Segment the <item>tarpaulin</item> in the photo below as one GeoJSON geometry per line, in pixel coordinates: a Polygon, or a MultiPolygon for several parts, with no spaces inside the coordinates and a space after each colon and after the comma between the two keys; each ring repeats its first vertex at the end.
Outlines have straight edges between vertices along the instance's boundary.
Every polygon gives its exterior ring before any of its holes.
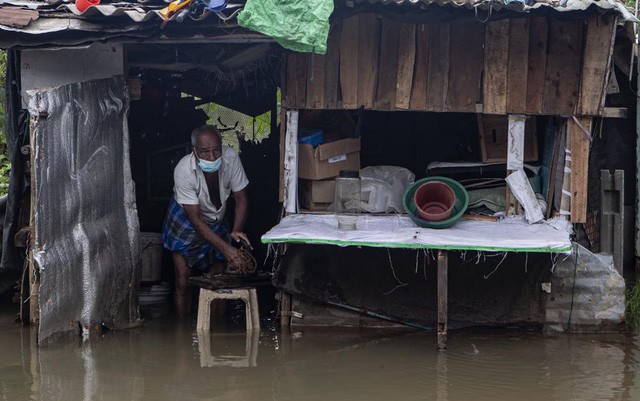
{"type": "Polygon", "coordinates": [[[262,236],[262,243],[292,243],[325,244],[343,246],[362,246],[413,249],[435,249],[516,252],[539,252],[558,253],[571,251],[570,233],[572,229],[570,223],[563,219],[553,219],[542,224],[530,225],[520,216],[506,218],[498,222],[462,220],[449,229],[433,229],[417,227],[406,215],[390,215],[386,216],[362,215],[358,217],[357,230],[347,231],[339,230],[336,217],[329,214],[293,214],[283,218],[279,224],[262,236]]]}
{"type": "Polygon", "coordinates": [[[334,7],[334,0],[247,0],[244,10],[237,17],[239,25],[245,28],[270,36],[285,48],[300,52],[311,52],[319,54],[326,54],[327,40],[329,32],[329,19],[334,7]]]}

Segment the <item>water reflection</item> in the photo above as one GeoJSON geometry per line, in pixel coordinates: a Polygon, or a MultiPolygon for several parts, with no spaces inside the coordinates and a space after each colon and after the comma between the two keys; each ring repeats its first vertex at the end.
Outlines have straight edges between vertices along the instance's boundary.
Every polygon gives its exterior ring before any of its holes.
{"type": "Polygon", "coordinates": [[[35,348],[35,338],[30,330],[22,329],[0,315],[0,400],[262,400],[434,400],[530,400],[636,400],[640,399],[638,378],[638,339],[621,335],[544,337],[538,334],[452,333],[447,351],[438,353],[435,334],[420,332],[355,330],[308,330],[282,334],[270,329],[248,334],[242,331],[201,333],[195,332],[195,322],[165,317],[148,321],[142,329],[110,333],[83,343],[78,339],[66,339],[41,349],[35,348]]]}
{"type": "Polygon", "coordinates": [[[258,346],[259,330],[250,330],[240,334],[224,335],[217,335],[210,332],[197,330],[198,347],[201,367],[231,367],[235,368],[252,367],[257,367],[258,346]],[[234,355],[228,354],[228,349],[233,347],[238,340],[242,341],[244,347],[244,351],[242,355],[234,355]],[[221,355],[219,349],[225,353],[221,355]]]}

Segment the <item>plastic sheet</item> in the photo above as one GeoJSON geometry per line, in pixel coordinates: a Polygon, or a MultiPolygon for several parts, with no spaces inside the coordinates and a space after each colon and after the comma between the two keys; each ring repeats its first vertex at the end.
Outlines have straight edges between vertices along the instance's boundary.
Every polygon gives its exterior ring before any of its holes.
{"type": "Polygon", "coordinates": [[[126,116],[128,105],[123,77],[105,79],[67,85],[52,89],[29,92],[29,104],[35,153],[32,182],[36,206],[34,218],[35,226],[34,259],[40,275],[40,322],[38,339],[41,344],[57,332],[77,331],[79,326],[83,328],[83,335],[103,325],[112,328],[124,328],[137,324],[139,320],[137,285],[140,272],[139,228],[129,161],[129,143],[126,116]]]}
{"type": "Polygon", "coordinates": [[[555,219],[542,224],[530,225],[521,217],[507,218],[498,222],[472,221],[461,220],[449,229],[431,229],[418,227],[406,216],[359,216],[356,231],[342,231],[338,229],[335,215],[296,214],[284,217],[281,222],[262,237],[262,243],[293,243],[326,244],[342,246],[362,246],[396,248],[501,251],[550,252],[569,252],[571,248],[570,234],[571,226],[565,219],[555,219]]]}
{"type": "Polygon", "coordinates": [[[319,54],[326,54],[327,40],[329,32],[329,18],[335,5],[332,0],[248,0],[242,12],[238,14],[237,20],[239,25],[245,28],[270,36],[285,48],[300,52],[313,52],[319,54]]]}
{"type": "Polygon", "coordinates": [[[362,197],[367,200],[362,202],[362,209],[371,213],[382,213],[393,212],[404,213],[405,211],[402,203],[402,199],[404,192],[409,185],[414,182],[415,176],[411,171],[405,168],[394,166],[372,166],[363,168],[360,172],[362,197]]]}

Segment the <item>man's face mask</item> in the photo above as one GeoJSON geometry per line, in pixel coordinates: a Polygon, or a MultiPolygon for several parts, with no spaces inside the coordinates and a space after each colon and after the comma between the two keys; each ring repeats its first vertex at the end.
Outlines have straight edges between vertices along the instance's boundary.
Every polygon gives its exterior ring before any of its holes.
{"type": "Polygon", "coordinates": [[[198,158],[198,164],[202,171],[206,173],[212,173],[218,171],[220,167],[222,162],[222,158],[220,157],[213,161],[209,161],[198,158]]]}

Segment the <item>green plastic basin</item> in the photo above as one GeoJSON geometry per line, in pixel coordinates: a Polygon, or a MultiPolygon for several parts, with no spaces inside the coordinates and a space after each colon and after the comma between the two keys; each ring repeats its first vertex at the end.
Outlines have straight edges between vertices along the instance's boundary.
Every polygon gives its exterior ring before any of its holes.
{"type": "Polygon", "coordinates": [[[469,201],[469,197],[465,188],[458,182],[450,178],[439,176],[432,176],[416,181],[407,188],[403,196],[403,206],[414,223],[421,227],[439,229],[451,227],[460,219],[468,207],[469,201]],[[451,217],[445,220],[439,221],[430,221],[424,220],[418,216],[414,198],[415,191],[423,184],[432,181],[437,181],[444,182],[452,188],[455,194],[456,198],[451,217]]]}

